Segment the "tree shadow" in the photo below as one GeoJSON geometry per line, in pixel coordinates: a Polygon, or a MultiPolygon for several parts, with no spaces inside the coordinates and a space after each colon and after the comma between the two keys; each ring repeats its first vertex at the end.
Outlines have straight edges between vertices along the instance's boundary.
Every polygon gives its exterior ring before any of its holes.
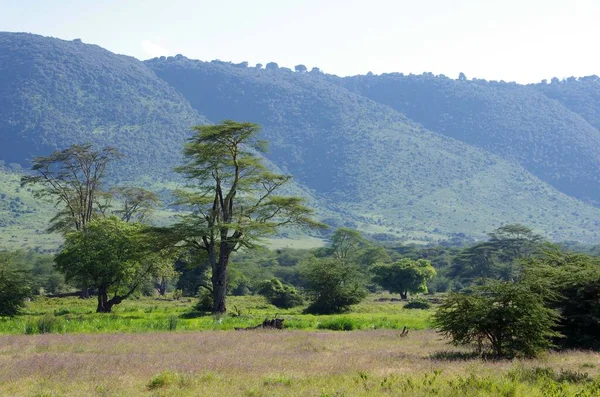
{"type": "Polygon", "coordinates": [[[487,354],[483,354],[475,352],[453,351],[439,351],[431,354],[426,358],[436,361],[460,361],[483,360],[497,360],[497,357],[487,354]]]}

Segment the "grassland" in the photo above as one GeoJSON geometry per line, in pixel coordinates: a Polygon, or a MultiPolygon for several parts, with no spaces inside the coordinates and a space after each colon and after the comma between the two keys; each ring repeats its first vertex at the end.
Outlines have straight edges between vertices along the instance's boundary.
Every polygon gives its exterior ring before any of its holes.
{"type": "Polygon", "coordinates": [[[194,302],[190,299],[172,300],[159,300],[150,298],[130,299],[115,307],[113,313],[106,315],[95,314],[95,299],[83,300],[75,298],[39,298],[29,303],[23,315],[10,319],[0,319],[0,334],[75,333],[128,333],[172,330],[183,331],[231,330],[237,327],[247,327],[259,324],[267,317],[271,318],[275,316],[285,319],[285,328],[295,330],[309,330],[328,329],[337,330],[400,329],[406,326],[411,329],[425,329],[429,327],[429,322],[432,312],[424,310],[404,310],[401,302],[377,302],[383,296],[373,296],[364,302],[353,307],[352,312],[340,315],[318,316],[302,314],[303,307],[291,309],[279,309],[267,303],[263,297],[256,296],[232,297],[228,299],[231,314],[223,317],[206,316],[193,311],[194,302]]]}
{"type": "Polygon", "coordinates": [[[371,296],[345,315],[313,316],[301,314],[302,308],[283,310],[271,306],[261,297],[229,297],[230,315],[222,317],[201,316],[193,311],[191,299],[159,300],[152,298],[131,299],[118,306],[113,314],[94,314],[94,301],[71,298],[40,298],[28,303],[25,314],[15,319],[0,319],[0,396],[357,396],[600,396],[600,353],[582,351],[550,352],[535,360],[493,360],[480,357],[467,348],[452,347],[429,327],[432,310],[407,310],[402,302],[380,300],[389,296],[371,296]],[[286,330],[260,330],[234,331],[233,327],[248,327],[275,315],[285,319],[286,330]],[[405,325],[411,330],[403,337],[400,330],[405,325]]]}
{"type": "Polygon", "coordinates": [[[14,336],[3,336],[0,340],[0,395],[13,396],[271,396],[434,396],[598,396],[599,354],[589,352],[550,353],[538,360],[488,361],[473,357],[467,350],[450,349],[434,331],[411,331],[407,337],[399,337],[400,331],[384,330],[345,332],[322,331],[310,332],[284,330],[280,331],[223,331],[123,334],[97,334],[14,336]]]}

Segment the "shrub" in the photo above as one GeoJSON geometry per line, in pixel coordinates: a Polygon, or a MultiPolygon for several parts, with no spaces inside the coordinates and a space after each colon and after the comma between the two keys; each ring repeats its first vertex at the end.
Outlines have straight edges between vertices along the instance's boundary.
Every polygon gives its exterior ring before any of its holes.
{"type": "Polygon", "coordinates": [[[559,335],[552,330],[557,325],[558,316],[555,311],[546,307],[542,297],[524,283],[490,281],[473,289],[472,294],[456,293],[449,295],[444,301],[434,316],[434,325],[441,334],[451,338],[454,345],[477,343],[480,352],[486,343],[497,357],[525,356],[532,357],[552,345],[551,339],[559,335]]]}
{"type": "Polygon", "coordinates": [[[176,330],[178,323],[179,320],[177,316],[169,316],[167,320],[168,322],[168,329],[169,331],[173,331],[176,330]]]}
{"type": "Polygon", "coordinates": [[[427,309],[431,308],[431,303],[426,300],[422,298],[412,298],[404,307],[404,309],[427,309]]]}
{"type": "Polygon", "coordinates": [[[199,300],[195,307],[196,310],[202,312],[212,312],[213,308],[213,299],[212,295],[210,291],[204,288],[199,290],[198,296],[199,300]]]}
{"type": "Polygon", "coordinates": [[[358,268],[355,266],[333,258],[313,258],[303,264],[302,276],[307,286],[307,289],[312,298],[312,302],[306,310],[308,313],[319,314],[330,314],[343,312],[348,309],[351,305],[356,304],[363,300],[367,295],[367,291],[365,287],[364,277],[358,268]]]}
{"type": "Polygon", "coordinates": [[[29,278],[27,273],[21,270],[15,268],[13,261],[13,255],[9,253],[0,252],[0,316],[13,316],[19,313],[21,309],[25,304],[25,298],[30,295],[29,278]]]}
{"type": "Polygon", "coordinates": [[[183,380],[182,376],[172,371],[167,370],[153,376],[147,386],[148,389],[151,390],[167,387],[177,382],[182,382],[183,380]]]}
{"type": "Polygon", "coordinates": [[[293,286],[284,284],[278,278],[271,278],[273,279],[262,282],[259,286],[257,292],[268,300],[272,304],[279,308],[289,308],[302,305],[304,301],[293,286]]]}

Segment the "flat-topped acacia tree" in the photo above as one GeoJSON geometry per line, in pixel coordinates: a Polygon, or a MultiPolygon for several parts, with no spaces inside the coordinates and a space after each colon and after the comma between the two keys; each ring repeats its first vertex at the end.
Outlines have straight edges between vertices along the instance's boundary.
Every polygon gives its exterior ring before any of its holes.
{"type": "Polygon", "coordinates": [[[179,241],[206,254],[211,271],[211,286],[207,286],[211,292],[213,300],[213,313],[226,313],[227,274],[230,255],[239,248],[254,248],[261,238],[274,234],[279,226],[294,225],[306,227],[324,227],[312,218],[313,211],[304,205],[304,200],[299,197],[276,195],[277,191],[292,177],[274,173],[266,167],[257,152],[266,152],[266,142],[256,139],[261,127],[252,123],[242,123],[226,120],[219,125],[194,126],[195,133],[184,146],[184,165],[175,169],[189,180],[188,190],[177,191],[178,204],[188,206],[191,210],[172,228],[179,241]]]}

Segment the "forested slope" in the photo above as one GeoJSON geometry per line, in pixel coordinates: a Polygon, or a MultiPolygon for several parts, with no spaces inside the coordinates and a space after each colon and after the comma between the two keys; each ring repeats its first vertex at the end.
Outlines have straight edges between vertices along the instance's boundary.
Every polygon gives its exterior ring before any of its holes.
{"type": "Polygon", "coordinates": [[[147,65],[184,95],[194,108],[213,120],[228,118],[252,120],[264,126],[264,137],[272,143],[271,159],[327,200],[331,205],[352,215],[353,220],[379,226],[380,231],[400,232],[403,237],[425,234],[431,235],[464,232],[480,236],[502,222],[524,222],[556,234],[557,238],[583,233],[589,237],[596,234],[594,222],[599,220],[595,210],[557,191],[532,175],[516,162],[504,159],[487,151],[428,130],[389,107],[349,91],[318,71],[304,73],[271,66],[266,70],[216,61],[200,62],[179,56],[147,61],[147,65]],[[563,208],[573,208],[564,214],[563,208]]]}
{"type": "Polygon", "coordinates": [[[84,44],[79,41],[67,41],[30,34],[0,33],[0,159],[28,166],[31,158],[74,143],[92,142],[101,145],[114,145],[127,155],[121,167],[128,177],[150,172],[166,176],[179,157],[182,143],[189,134],[191,125],[209,122],[192,108],[178,93],[135,58],[117,55],[97,46],[84,44]]]}
{"type": "MultiPolygon", "coordinates": [[[[594,103],[589,103],[585,110],[583,97],[578,97],[582,116],[571,111],[561,103],[530,87],[518,85],[514,83],[490,82],[483,80],[453,80],[446,77],[429,74],[407,76],[395,73],[378,76],[358,76],[341,79],[335,77],[331,79],[351,90],[395,109],[429,129],[489,151],[510,161],[516,161],[539,178],[571,196],[596,202],[600,200],[600,132],[586,121],[584,114],[592,121],[594,103]]],[[[600,95],[600,91],[587,90],[586,94],[600,95]]]]}
{"type": "MultiPolygon", "coordinates": [[[[403,240],[434,241],[459,234],[479,238],[504,223],[523,223],[556,240],[598,241],[600,211],[573,196],[592,201],[598,199],[598,131],[585,120],[592,120],[593,112],[566,105],[535,87],[477,81],[457,81],[429,75],[404,77],[399,75],[366,76],[343,79],[316,70],[295,72],[272,63],[265,68],[222,62],[199,62],[180,56],[141,61],[77,41],[67,41],[28,34],[0,33],[0,161],[28,167],[32,158],[75,143],[92,142],[101,146],[114,145],[128,156],[111,173],[110,183],[136,182],[165,194],[177,185],[173,167],[180,159],[181,148],[193,125],[230,119],[260,123],[271,148],[267,161],[272,169],[294,175],[296,182],[284,193],[305,196],[331,226],[345,225],[403,240]]],[[[6,194],[0,220],[5,228],[40,229],[33,219],[43,219],[52,206],[30,204],[27,192],[17,190],[18,165],[11,164],[11,172],[0,172],[0,193],[6,194]]],[[[594,98],[584,90],[577,98],[594,98]]]]}

